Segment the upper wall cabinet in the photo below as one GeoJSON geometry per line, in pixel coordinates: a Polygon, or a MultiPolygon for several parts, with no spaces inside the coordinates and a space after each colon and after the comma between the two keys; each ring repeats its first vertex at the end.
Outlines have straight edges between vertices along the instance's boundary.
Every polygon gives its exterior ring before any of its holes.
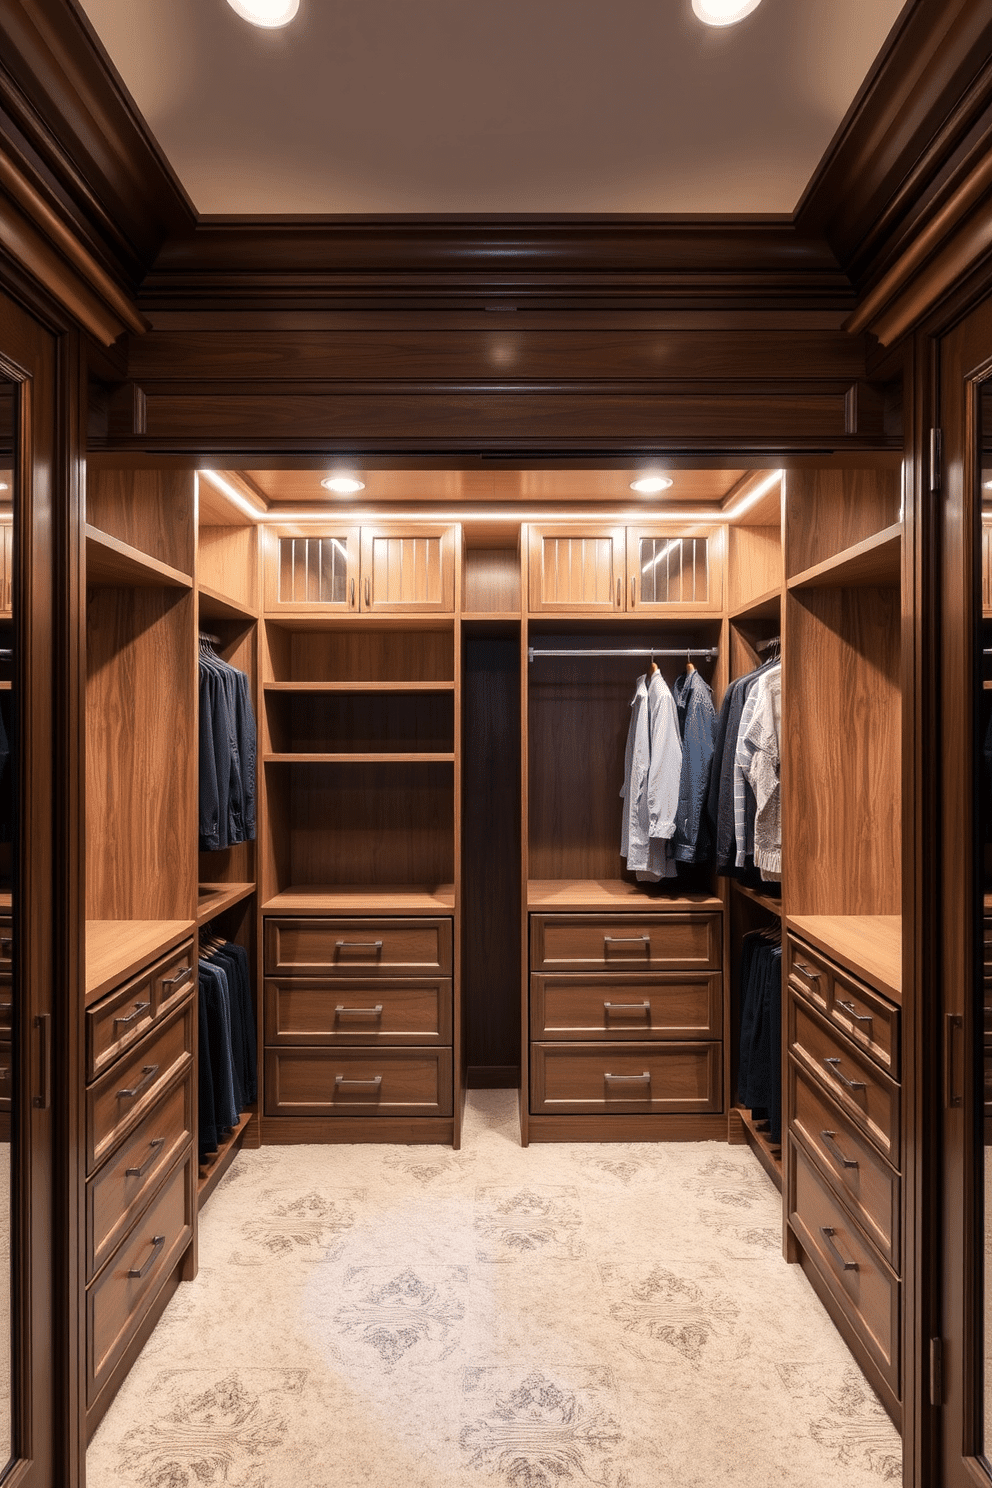
{"type": "Polygon", "coordinates": [[[265,607],[268,612],[294,611],[332,613],[453,613],[455,601],[455,529],[448,526],[419,525],[415,528],[392,525],[356,528],[272,527],[265,532],[265,607]]]}
{"type": "Polygon", "coordinates": [[[529,591],[531,612],[660,613],[689,610],[710,613],[723,609],[723,527],[674,530],[657,524],[609,527],[585,524],[529,527],[529,591]]]}

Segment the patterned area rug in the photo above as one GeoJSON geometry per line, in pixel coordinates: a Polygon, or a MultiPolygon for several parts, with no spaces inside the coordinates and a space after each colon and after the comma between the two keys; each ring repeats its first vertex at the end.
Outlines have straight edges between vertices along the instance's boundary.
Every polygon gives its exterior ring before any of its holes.
{"type": "Polygon", "coordinates": [[[366,1488],[707,1488],[723,1482],[738,1488],[869,1488],[901,1480],[901,1441],[799,1269],[781,1260],[781,1200],[747,1149],[716,1144],[518,1145],[514,1093],[470,1092],[463,1149],[360,1146],[269,1148],[241,1154],[200,1220],[200,1276],[180,1288],[94,1439],[88,1457],[88,1488],[366,1488]]]}

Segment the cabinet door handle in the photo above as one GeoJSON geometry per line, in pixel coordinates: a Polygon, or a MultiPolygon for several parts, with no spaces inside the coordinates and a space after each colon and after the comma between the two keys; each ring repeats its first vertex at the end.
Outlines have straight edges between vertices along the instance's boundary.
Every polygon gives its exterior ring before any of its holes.
{"type": "Polygon", "coordinates": [[[147,1001],[134,1004],[134,1009],[132,1013],[126,1016],[118,1017],[113,1020],[113,1026],[115,1030],[119,1027],[125,1027],[133,1023],[140,1015],[144,1011],[150,1008],[151,1004],[147,1001]]]}
{"type": "Polygon", "coordinates": [[[616,608],[620,609],[622,598],[622,580],[618,577],[616,584],[616,608]]]}
{"type": "Polygon", "coordinates": [[[174,987],[183,985],[191,979],[192,975],[192,969],[189,966],[181,971],[174,977],[161,979],[161,987],[174,987]]]}
{"type": "Polygon", "coordinates": [[[10,1082],[12,1077],[12,1067],[8,1065],[6,1066],[0,1066],[0,1083],[6,1084],[10,1082]]]}
{"type": "Polygon", "coordinates": [[[840,1070],[840,1059],[836,1057],[825,1057],[822,1062],[828,1067],[828,1071],[846,1087],[853,1090],[863,1090],[867,1088],[866,1082],[849,1080],[840,1070]]]}
{"type": "Polygon", "coordinates": [[[634,609],[636,604],[636,578],[631,576],[630,585],[630,591],[631,609],[634,609]]]}
{"type": "Polygon", "coordinates": [[[371,608],[371,582],[369,577],[366,577],[365,582],[365,603],[366,609],[371,608]]]}
{"type": "Polygon", "coordinates": [[[125,1175],[129,1177],[143,1177],[152,1165],[159,1150],[164,1146],[165,1138],[158,1138],[150,1140],[150,1154],[145,1163],[138,1167],[127,1167],[125,1175]]]}
{"type": "Polygon", "coordinates": [[[0,1002],[0,1014],[10,1014],[13,1010],[13,1003],[8,1001],[9,1002],[0,1002]]]}
{"type": "Polygon", "coordinates": [[[605,1081],[622,1082],[650,1083],[651,1079],[650,1071],[646,1071],[641,1074],[622,1075],[604,1072],[604,1077],[605,1081]]]}
{"type": "Polygon", "coordinates": [[[0,952],[6,957],[11,957],[13,949],[13,937],[0,937],[0,952]]]}
{"type": "Polygon", "coordinates": [[[381,1017],[383,1012],[383,1004],[378,1004],[373,1007],[368,1008],[354,1007],[347,1007],[343,1005],[337,1005],[334,1012],[339,1016],[381,1017]]]}
{"type": "Polygon", "coordinates": [[[821,1130],[821,1138],[830,1143],[834,1149],[837,1157],[845,1169],[857,1169],[859,1165],[858,1161],[845,1157],[837,1144],[835,1132],[827,1130],[821,1130]]]}
{"type": "Polygon", "coordinates": [[[347,1078],[342,1075],[336,1075],[335,1080],[336,1089],[348,1086],[377,1089],[381,1087],[382,1075],[363,1079],[357,1078],[347,1078]]]}
{"type": "Polygon", "coordinates": [[[836,1231],[833,1227],[821,1226],[821,1231],[827,1243],[829,1249],[837,1260],[844,1271],[859,1271],[858,1262],[847,1260],[840,1251],[835,1242],[836,1231]]]}
{"type": "Polygon", "coordinates": [[[858,1013],[855,1006],[852,1002],[838,999],[836,1004],[845,1011],[851,1018],[860,1023],[873,1024],[873,1015],[866,1015],[858,1013]]]}
{"type": "Polygon", "coordinates": [[[129,1269],[127,1273],[128,1279],[142,1279],[150,1269],[165,1244],[165,1236],[154,1236],[151,1241],[152,1249],[150,1256],[143,1267],[129,1269]]]}
{"type": "Polygon", "coordinates": [[[963,1031],[964,1021],[961,1014],[948,1014],[946,1020],[945,1043],[945,1102],[948,1108],[961,1106],[964,1097],[956,1090],[955,1073],[954,1046],[956,1032],[963,1031]]]}
{"type": "Polygon", "coordinates": [[[623,1004],[604,1001],[604,1009],[609,1017],[615,1014],[631,1013],[637,1015],[650,1015],[651,1007],[650,1001],[645,1001],[638,1003],[623,1004]]]}
{"type": "Polygon", "coordinates": [[[381,952],[383,945],[382,940],[366,942],[354,942],[339,940],[336,943],[336,950],[351,949],[372,949],[377,952],[381,952]]]}
{"type": "Polygon", "coordinates": [[[118,1098],[134,1098],[150,1085],[159,1069],[159,1064],[144,1066],[142,1072],[143,1078],[133,1088],[122,1088],[117,1093],[118,1098]]]}
{"type": "Polygon", "coordinates": [[[356,582],[353,577],[351,580],[351,607],[354,609],[356,597],[356,582]]]}
{"type": "Polygon", "coordinates": [[[52,1049],[51,1044],[51,1015],[46,1013],[35,1017],[35,1023],[40,1033],[40,1056],[41,1092],[33,1098],[33,1104],[37,1109],[47,1110],[51,1104],[52,1049]]]}

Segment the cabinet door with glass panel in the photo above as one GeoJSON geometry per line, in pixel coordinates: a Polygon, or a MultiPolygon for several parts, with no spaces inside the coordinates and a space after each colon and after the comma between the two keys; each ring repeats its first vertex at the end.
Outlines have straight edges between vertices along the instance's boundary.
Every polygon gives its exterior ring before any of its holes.
{"type": "Polygon", "coordinates": [[[277,527],[267,530],[265,541],[265,603],[267,612],[326,613],[452,613],[454,608],[455,528],[420,524],[416,526],[334,527],[277,527]]]}
{"type": "Polygon", "coordinates": [[[626,597],[628,611],[664,612],[675,609],[720,613],[723,600],[723,527],[676,528],[653,525],[630,526],[626,530],[626,554],[627,574],[626,597]]]}

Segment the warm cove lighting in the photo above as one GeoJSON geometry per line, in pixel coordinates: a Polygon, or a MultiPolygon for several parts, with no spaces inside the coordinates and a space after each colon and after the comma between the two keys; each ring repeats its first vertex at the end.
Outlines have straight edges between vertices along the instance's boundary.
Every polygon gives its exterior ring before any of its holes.
{"type": "Polygon", "coordinates": [[[339,494],[353,494],[365,489],[365,483],[353,477],[339,476],[333,476],[321,480],[320,484],[323,488],[339,494]]]}
{"type": "Polygon", "coordinates": [[[757,9],[761,0],[692,0],[692,8],[697,17],[707,25],[716,26],[728,26],[737,23],[757,9]]]}
{"type": "Polygon", "coordinates": [[[300,0],[228,0],[228,3],[237,14],[253,25],[265,28],[276,28],[284,26],[294,19],[299,9],[300,0]]]}
{"type": "Polygon", "coordinates": [[[630,483],[630,489],[643,494],[653,494],[671,488],[674,483],[671,478],[662,476],[650,476],[641,478],[630,483]]]}

